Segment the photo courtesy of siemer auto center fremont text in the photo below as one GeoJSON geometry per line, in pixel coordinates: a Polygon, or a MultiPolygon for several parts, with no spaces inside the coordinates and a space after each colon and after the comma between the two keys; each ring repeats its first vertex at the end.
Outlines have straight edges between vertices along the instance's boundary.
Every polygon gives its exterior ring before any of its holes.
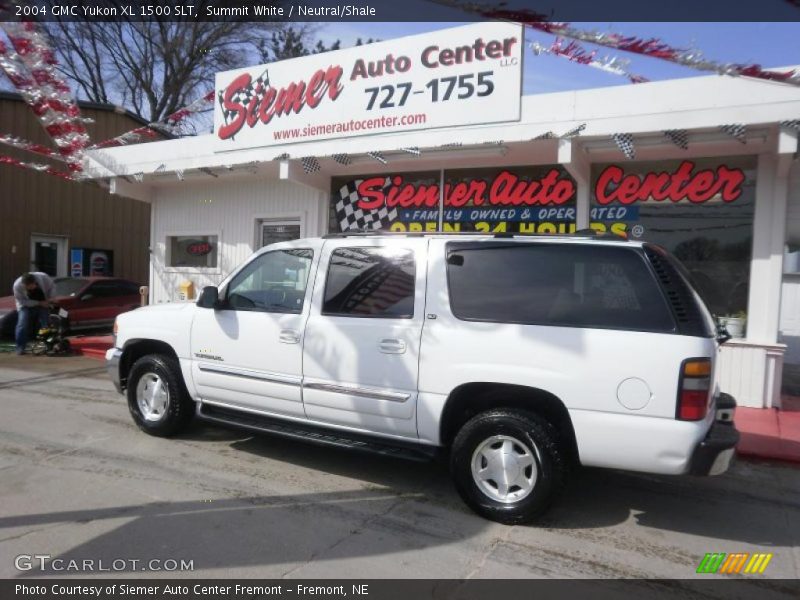
{"type": "Polygon", "coordinates": [[[517,598],[792,600],[800,597],[800,7],[796,0],[631,3],[623,0],[0,0],[0,599],[340,600],[503,600],[517,598]]]}

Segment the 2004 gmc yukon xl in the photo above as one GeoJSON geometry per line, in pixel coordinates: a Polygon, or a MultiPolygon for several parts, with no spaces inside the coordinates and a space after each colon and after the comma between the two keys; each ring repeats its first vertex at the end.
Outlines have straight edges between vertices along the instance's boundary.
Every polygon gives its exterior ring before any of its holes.
{"type": "Polygon", "coordinates": [[[718,343],[715,323],[680,265],[659,246],[588,237],[517,237],[432,235],[343,235],[281,243],[262,248],[217,287],[205,288],[197,303],[159,304],[123,314],[117,319],[115,347],[107,353],[108,369],[120,393],[125,392],[134,422],[147,433],[163,437],[178,433],[193,415],[212,421],[317,442],[419,459],[448,449],[455,485],[466,503],[482,516],[505,523],[526,522],[544,511],[560,488],[571,463],[663,474],[715,474],[727,469],[738,435],[731,421],[736,402],[713,385],[718,343]]]}

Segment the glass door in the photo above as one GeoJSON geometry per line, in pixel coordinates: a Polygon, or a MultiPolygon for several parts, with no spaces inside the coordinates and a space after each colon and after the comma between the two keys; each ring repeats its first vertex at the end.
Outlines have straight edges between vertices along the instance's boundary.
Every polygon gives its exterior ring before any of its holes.
{"type": "Polygon", "coordinates": [[[295,240],[301,238],[301,223],[299,219],[294,220],[264,220],[260,222],[260,230],[259,247],[263,247],[275,243],[295,240]]]}
{"type": "Polygon", "coordinates": [[[66,238],[53,236],[45,236],[33,235],[31,238],[31,270],[45,273],[53,277],[63,277],[67,275],[67,268],[66,251],[67,243],[66,238]]]}

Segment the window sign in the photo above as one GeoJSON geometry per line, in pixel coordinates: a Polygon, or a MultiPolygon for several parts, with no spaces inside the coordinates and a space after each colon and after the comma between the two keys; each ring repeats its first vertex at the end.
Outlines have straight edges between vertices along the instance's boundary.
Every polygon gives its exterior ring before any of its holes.
{"type": "Polygon", "coordinates": [[[632,238],[657,243],[671,252],[684,264],[712,312],[720,316],[741,313],[747,309],[755,195],[756,157],[732,157],[723,158],[593,165],[592,178],[592,227],[601,231],[620,229],[632,238]]]}
{"type": "Polygon", "coordinates": [[[516,121],[520,119],[523,34],[522,25],[505,22],[483,22],[458,27],[220,73],[216,77],[215,127],[216,151],[224,151],[288,143],[434,128],[516,121]]]}
{"type": "Polygon", "coordinates": [[[197,235],[195,236],[167,236],[168,260],[168,267],[186,267],[215,268],[217,264],[217,235],[197,235]]]}
{"type": "MultiPolygon", "coordinates": [[[[524,233],[567,233],[575,230],[576,188],[574,180],[560,165],[534,166],[445,171],[443,231],[519,232],[524,233]]],[[[396,173],[332,179],[331,231],[379,230],[390,231],[437,231],[439,218],[440,171],[396,173]]]]}

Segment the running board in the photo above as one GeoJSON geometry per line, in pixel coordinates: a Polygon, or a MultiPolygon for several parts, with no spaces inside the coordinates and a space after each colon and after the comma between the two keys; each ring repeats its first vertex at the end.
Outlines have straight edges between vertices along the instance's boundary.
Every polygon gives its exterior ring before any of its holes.
{"type": "Polygon", "coordinates": [[[420,462],[430,462],[438,456],[438,447],[410,443],[396,442],[371,436],[342,432],[309,424],[302,424],[203,403],[198,403],[197,416],[204,420],[222,425],[236,427],[316,444],[354,450],[420,462]]]}

